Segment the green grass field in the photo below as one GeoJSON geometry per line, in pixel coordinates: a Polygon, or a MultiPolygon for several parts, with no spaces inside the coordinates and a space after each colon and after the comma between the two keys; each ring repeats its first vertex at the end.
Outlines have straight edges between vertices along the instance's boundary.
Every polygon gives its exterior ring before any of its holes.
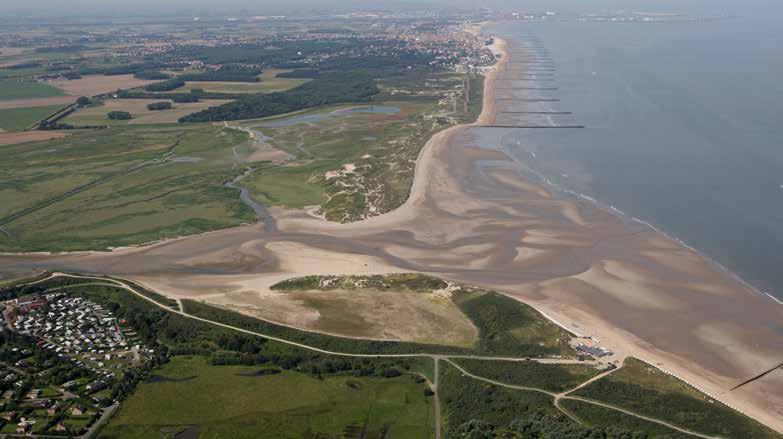
{"type": "Polygon", "coordinates": [[[294,156],[296,160],[285,166],[268,167],[255,173],[243,183],[259,199],[268,204],[296,208],[320,204],[322,214],[331,221],[354,221],[376,213],[386,212],[402,204],[408,195],[413,177],[413,162],[421,147],[436,130],[432,122],[424,117],[437,111],[432,101],[419,102],[383,102],[376,105],[400,108],[399,113],[333,113],[341,106],[274,120],[244,123],[270,137],[269,144],[294,156]],[[347,172],[345,166],[356,167],[347,172]]]}
{"type": "Polygon", "coordinates": [[[171,362],[155,372],[151,380],[143,382],[99,436],[105,438],[143,438],[166,437],[168,433],[181,430],[188,426],[195,428],[201,438],[231,437],[238,438],[300,438],[304,437],[335,438],[392,438],[409,439],[434,437],[434,416],[432,402],[424,396],[424,384],[417,384],[410,375],[393,378],[368,378],[337,376],[319,379],[293,371],[285,371],[276,375],[255,376],[260,367],[238,366],[212,366],[202,357],[175,357],[171,362]]]}
{"type": "Polygon", "coordinates": [[[205,100],[194,103],[174,103],[173,108],[165,110],[148,110],[147,105],[155,101],[140,99],[110,99],[100,104],[81,109],[64,118],[63,122],[77,126],[103,126],[147,124],[174,124],[182,116],[213,106],[222,104],[229,101],[223,100],[205,100]],[[132,119],[126,120],[109,119],[107,114],[111,111],[126,111],[132,115],[132,119]]]}
{"type": "Polygon", "coordinates": [[[54,113],[64,107],[61,105],[55,105],[51,106],[47,106],[5,109],[0,109],[0,130],[11,131],[18,131],[26,129],[36,122],[54,113]]]}
{"type": "Polygon", "coordinates": [[[454,367],[443,362],[440,367],[441,376],[438,387],[445,419],[444,431],[449,438],[462,436],[458,433],[463,425],[472,420],[479,420],[498,426],[505,426],[518,418],[522,418],[535,413],[541,413],[551,416],[558,416],[558,412],[553,403],[553,398],[542,393],[505,388],[479,381],[463,375],[454,367]]]}
{"type": "Polygon", "coordinates": [[[264,334],[289,340],[332,351],[368,354],[389,354],[422,352],[444,354],[498,355],[521,357],[574,357],[576,352],[567,344],[571,336],[527,305],[495,292],[480,290],[454,292],[453,300],[479,331],[479,340],[472,347],[460,347],[448,345],[354,339],[327,335],[318,335],[286,327],[214,306],[188,299],[182,301],[185,312],[195,316],[264,334]]]}
{"type": "Polygon", "coordinates": [[[20,68],[16,69],[0,68],[0,79],[13,78],[21,78],[33,75],[42,74],[46,72],[46,69],[43,67],[32,67],[28,68],[20,68]]]}
{"type": "Polygon", "coordinates": [[[475,349],[479,352],[543,357],[553,356],[566,358],[575,356],[575,351],[569,344],[571,335],[529,306],[511,298],[495,292],[488,292],[484,290],[463,290],[454,293],[452,299],[473,322],[480,332],[478,344],[475,349]]]}
{"type": "Polygon", "coordinates": [[[546,364],[533,361],[518,362],[500,361],[488,361],[472,359],[455,359],[456,363],[467,371],[477,375],[507,384],[537,388],[554,392],[562,392],[575,387],[601,372],[600,370],[590,365],[572,364],[546,364]]]}
{"type": "Polygon", "coordinates": [[[58,96],[64,96],[65,94],[62,90],[47,84],[35,82],[27,80],[11,79],[4,79],[0,81],[0,100],[10,100],[25,99],[42,98],[58,96]]]}
{"type": "MultiPolygon", "coordinates": [[[[636,359],[628,358],[620,370],[592,383],[588,386],[577,391],[575,395],[609,403],[645,415],[666,421],[678,426],[709,435],[736,438],[777,438],[781,437],[765,426],[702,394],[681,381],[657,370],[636,359]]],[[[606,422],[601,414],[594,411],[585,416],[592,422],[606,422]]]]}
{"type": "Polygon", "coordinates": [[[584,423],[591,426],[604,426],[609,425],[632,431],[642,431],[647,433],[649,437],[653,438],[662,436],[668,439],[681,439],[692,438],[693,436],[677,431],[653,422],[651,422],[613,410],[599,406],[575,400],[569,400],[565,399],[560,401],[561,406],[575,416],[584,423]]]}
{"type": "Polygon", "coordinates": [[[457,96],[454,103],[445,98],[462,86],[464,77],[457,75],[435,75],[435,80],[427,83],[427,78],[403,76],[391,80],[387,78],[379,83],[384,92],[372,105],[400,108],[398,113],[332,113],[336,108],[322,109],[267,121],[247,121],[243,125],[260,131],[269,138],[268,143],[296,158],[286,165],[269,167],[254,174],[243,183],[257,198],[268,204],[294,208],[320,205],[319,212],[329,221],[350,222],[387,212],[401,205],[407,199],[413,179],[415,159],[427,140],[437,132],[451,125],[474,120],[481,109],[481,78],[470,79],[469,101],[457,96]]]}
{"type": "Polygon", "coordinates": [[[267,93],[285,91],[296,87],[309,81],[309,79],[299,78],[276,78],[277,73],[287,72],[291,70],[270,68],[266,70],[259,76],[261,82],[225,82],[203,81],[194,81],[188,82],[182,87],[175,90],[178,92],[189,92],[194,89],[201,89],[206,92],[221,93],[267,93]]]}
{"type": "Polygon", "coordinates": [[[222,185],[242,171],[234,168],[232,148],[247,141],[246,133],[208,125],[162,126],[158,128],[124,127],[78,133],[61,139],[7,146],[0,150],[0,171],[6,176],[0,184],[0,218],[5,218],[4,228],[9,234],[0,234],[0,251],[50,250],[84,250],[136,244],[234,226],[254,221],[254,213],[239,201],[238,192],[222,185]]]}

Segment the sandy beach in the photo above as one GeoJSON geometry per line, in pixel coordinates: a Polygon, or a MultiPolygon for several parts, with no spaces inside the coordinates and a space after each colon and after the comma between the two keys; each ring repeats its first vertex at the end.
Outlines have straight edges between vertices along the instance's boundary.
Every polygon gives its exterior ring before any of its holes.
{"type": "Polygon", "coordinates": [[[485,78],[484,109],[475,124],[449,128],[433,136],[420,153],[410,197],[403,206],[385,215],[350,224],[328,223],[304,212],[271,209],[277,225],[272,231],[259,224],[106,253],[80,253],[57,255],[0,255],[0,274],[50,269],[119,275],[134,279],[173,297],[199,298],[226,306],[232,294],[267,296],[271,284],[288,277],[315,274],[373,274],[409,271],[428,273],[458,282],[492,288],[530,304],[577,333],[592,335],[621,359],[631,354],[672,372],[783,433],[783,370],[778,370],[749,385],[730,391],[734,385],[783,362],[783,307],[751,289],[688,248],[642,224],[632,223],[594,205],[550,190],[524,178],[517,164],[500,150],[499,139],[509,130],[484,127],[494,123],[496,99],[508,91],[495,90],[494,82],[518,77],[506,68],[509,61],[525,52],[498,38],[492,48],[503,57],[485,78]]]}

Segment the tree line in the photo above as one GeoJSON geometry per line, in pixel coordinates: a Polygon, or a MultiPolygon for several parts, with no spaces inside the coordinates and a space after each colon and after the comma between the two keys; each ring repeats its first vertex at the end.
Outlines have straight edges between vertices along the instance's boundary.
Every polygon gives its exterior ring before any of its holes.
{"type": "Polygon", "coordinates": [[[250,95],[239,100],[197,112],[183,117],[178,122],[202,122],[261,118],[297,111],[308,108],[347,102],[366,102],[374,95],[378,93],[379,89],[370,75],[364,72],[352,72],[344,74],[336,74],[325,76],[287,91],[264,94],[250,95]]]}

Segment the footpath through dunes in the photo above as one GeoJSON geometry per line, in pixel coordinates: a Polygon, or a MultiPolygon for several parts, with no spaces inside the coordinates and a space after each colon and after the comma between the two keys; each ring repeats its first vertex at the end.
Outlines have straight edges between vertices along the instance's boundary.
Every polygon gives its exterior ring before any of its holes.
{"type": "MultiPolygon", "coordinates": [[[[610,212],[587,203],[554,193],[526,177],[516,162],[500,150],[500,138],[512,130],[481,128],[495,122],[494,80],[496,73],[487,75],[484,110],[477,124],[444,130],[430,140],[418,159],[411,196],[402,207],[386,215],[351,224],[328,223],[302,212],[273,209],[277,227],[270,231],[256,224],[107,253],[0,256],[0,273],[50,269],[122,275],[176,298],[212,298],[240,291],[266,295],[274,283],[297,275],[374,274],[407,271],[431,273],[447,279],[496,290],[529,303],[578,334],[593,335],[621,358],[631,354],[672,372],[778,431],[783,431],[783,371],[778,370],[731,392],[729,388],[780,363],[783,347],[783,308],[747,287],[694,252],[641,224],[627,223],[610,212]]],[[[507,60],[523,54],[512,50],[496,68],[502,73],[507,60]]]]}

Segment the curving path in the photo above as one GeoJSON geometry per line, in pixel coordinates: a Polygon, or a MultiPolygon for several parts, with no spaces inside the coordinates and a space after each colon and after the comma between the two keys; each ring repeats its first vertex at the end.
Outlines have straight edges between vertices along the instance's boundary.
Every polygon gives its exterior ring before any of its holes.
{"type": "MultiPolygon", "coordinates": [[[[439,361],[445,361],[468,377],[495,385],[512,389],[542,393],[552,397],[554,406],[564,414],[577,423],[584,423],[559,405],[560,399],[570,399],[599,406],[616,411],[667,427],[682,433],[706,439],[720,439],[714,436],[706,435],[673,425],[665,421],[649,417],[615,406],[586,398],[568,395],[577,390],[620,369],[622,366],[611,369],[587,380],[574,388],[560,393],[553,392],[539,388],[509,384],[472,374],[451,360],[460,358],[473,359],[480,359],[490,361],[519,361],[540,360],[527,358],[457,355],[443,355],[427,353],[399,354],[362,354],[331,351],[249,330],[217,322],[189,314],[184,312],[180,300],[176,309],[166,306],[143,294],[124,282],[113,278],[62,273],[56,272],[45,278],[29,283],[30,285],[48,280],[55,277],[64,277],[100,281],[54,288],[52,289],[62,289],[93,285],[101,285],[124,289],[140,298],[149,302],[160,308],[187,318],[247,334],[261,337],[320,353],[337,356],[375,358],[381,357],[390,358],[422,357],[431,358],[434,363],[434,375],[433,380],[430,384],[435,393],[434,399],[436,426],[436,439],[441,439],[441,411],[439,397],[438,379],[439,375],[439,361]]],[[[550,364],[572,364],[577,361],[571,360],[541,359],[550,364]]]]}

